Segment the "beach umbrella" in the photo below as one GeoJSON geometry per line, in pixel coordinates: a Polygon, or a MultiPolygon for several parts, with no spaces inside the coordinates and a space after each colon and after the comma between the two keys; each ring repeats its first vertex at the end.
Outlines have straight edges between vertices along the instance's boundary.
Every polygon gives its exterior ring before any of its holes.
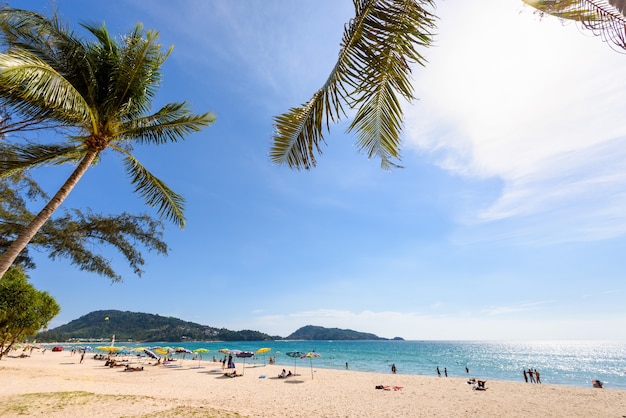
{"type": "Polygon", "coordinates": [[[239,358],[244,358],[243,363],[242,376],[245,372],[245,359],[248,358],[255,356],[253,352],[240,351],[242,352],[236,353],[236,357],[239,358]]]}
{"type": "Polygon", "coordinates": [[[190,350],[183,347],[179,347],[175,349],[175,353],[179,354],[180,356],[182,353],[182,358],[181,363],[185,358],[187,353],[188,354],[192,354],[194,353],[190,350]]]}
{"type": "MultiPolygon", "coordinates": [[[[271,351],[271,348],[266,347],[264,348],[259,348],[256,352],[256,354],[266,354],[267,352],[271,351]]],[[[265,364],[265,355],[264,356],[264,366],[265,364]]]]}
{"type": "Polygon", "coordinates": [[[105,346],[100,346],[96,349],[103,351],[111,353],[115,353],[123,349],[123,347],[105,346]]]}
{"type": "Polygon", "coordinates": [[[302,354],[302,353],[298,351],[293,351],[295,352],[287,352],[286,355],[290,357],[294,358],[294,376],[296,373],[296,363],[297,359],[301,358],[302,354]]]}
{"type": "Polygon", "coordinates": [[[158,359],[158,356],[152,351],[148,349],[143,349],[143,352],[149,357],[153,359],[158,359]]]}
{"type": "Polygon", "coordinates": [[[310,360],[311,368],[312,380],[313,378],[312,359],[315,358],[320,357],[320,354],[317,353],[313,351],[314,352],[308,352],[300,357],[303,358],[309,358],[310,360]]]}
{"type": "Polygon", "coordinates": [[[161,347],[156,347],[153,349],[154,353],[161,355],[167,355],[168,351],[161,347]]]}
{"type": "Polygon", "coordinates": [[[206,353],[211,351],[205,348],[197,348],[192,351],[198,355],[198,367],[200,367],[200,362],[202,359],[202,353],[206,353]]]}

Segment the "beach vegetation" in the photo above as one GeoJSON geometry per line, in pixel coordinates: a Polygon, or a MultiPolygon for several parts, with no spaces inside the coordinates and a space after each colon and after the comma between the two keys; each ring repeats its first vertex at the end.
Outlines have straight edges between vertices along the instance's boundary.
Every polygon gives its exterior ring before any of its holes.
{"type": "Polygon", "coordinates": [[[58,141],[36,142],[21,139],[13,141],[8,137],[0,143],[0,177],[5,178],[15,173],[43,166],[74,164],[74,170],[44,207],[22,231],[0,257],[0,278],[4,274],[45,223],[66,199],[87,170],[99,161],[107,151],[121,155],[124,167],[136,192],[163,218],[182,228],[185,223],[183,198],[141,164],[132,152],[134,146],[175,143],[211,124],[216,119],[211,112],[200,114],[192,113],[187,102],[168,103],[152,114],[151,105],[161,80],[161,67],[171,53],[171,48],[165,51],[158,42],[158,33],[137,24],[133,30],[117,38],[111,36],[105,25],[81,25],[90,39],[81,38],[54,14],[49,17],[36,12],[5,7],[0,10],[0,40],[6,52],[0,52],[0,107],[10,109],[11,114],[25,119],[39,117],[59,126],[49,133],[63,132],[58,141]]]}
{"type": "Polygon", "coordinates": [[[436,3],[432,0],[395,1],[391,0],[353,0],[356,14],[345,27],[337,61],[323,85],[308,101],[274,118],[275,131],[270,152],[271,160],[278,164],[284,164],[293,169],[310,169],[316,166],[316,154],[320,154],[325,131],[330,130],[330,123],[337,123],[350,112],[356,112],[347,130],[357,134],[356,147],[370,158],[379,159],[383,170],[397,167],[400,160],[400,140],[403,116],[401,101],[412,101],[414,96],[410,77],[413,65],[425,65],[426,61],[420,50],[432,45],[436,19],[433,11],[436,3]]]}
{"type": "Polygon", "coordinates": [[[20,268],[12,267],[0,283],[0,359],[10,351],[16,343],[36,334],[40,330],[47,327],[49,323],[60,311],[60,307],[52,296],[44,291],[39,291],[29,283],[25,274],[20,268]]]}
{"type": "Polygon", "coordinates": [[[576,21],[582,28],[590,31],[595,35],[599,36],[620,52],[626,52],[626,32],[624,29],[626,26],[626,0],[610,0],[604,1],[582,0],[522,0],[527,4],[535,8],[539,12],[540,16],[551,15],[556,17],[564,21],[576,21]]]}
{"type": "MultiPolygon", "coordinates": [[[[136,274],[141,277],[144,259],[141,251],[142,247],[159,254],[167,255],[167,245],[163,240],[163,223],[146,214],[132,215],[124,212],[118,215],[106,215],[93,213],[89,209],[85,211],[74,209],[58,212],[46,222],[33,238],[28,247],[21,252],[15,262],[27,269],[36,268],[35,264],[29,253],[29,248],[45,251],[51,259],[63,258],[67,259],[81,270],[98,274],[109,278],[113,281],[121,281],[122,277],[114,270],[111,259],[95,252],[104,245],[114,248],[123,256],[136,274]]],[[[33,180],[23,173],[19,173],[9,179],[0,180],[0,252],[5,251],[20,232],[35,216],[28,208],[29,200],[46,199],[46,195],[33,180]]]]}

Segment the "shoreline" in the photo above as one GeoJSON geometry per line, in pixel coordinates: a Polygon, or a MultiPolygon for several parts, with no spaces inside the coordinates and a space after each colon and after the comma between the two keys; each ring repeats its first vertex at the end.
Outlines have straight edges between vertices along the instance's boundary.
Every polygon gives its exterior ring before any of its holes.
{"type": "Polygon", "coordinates": [[[80,364],[80,355],[71,355],[69,351],[49,352],[43,354],[36,352],[30,357],[6,357],[0,360],[0,379],[11,384],[0,385],[0,416],[9,417],[44,415],[54,417],[84,416],[117,417],[167,417],[191,415],[201,417],[351,417],[444,417],[474,414],[496,417],[561,416],[581,417],[592,416],[626,416],[626,390],[584,388],[559,385],[487,380],[485,391],[473,390],[465,378],[453,377],[448,378],[321,368],[305,366],[296,368],[299,375],[279,380],[278,375],[285,365],[256,365],[237,363],[236,372],[244,375],[233,378],[224,377],[220,364],[210,361],[182,360],[166,365],[153,365],[154,361],[133,359],[132,365],[144,369],[126,373],[122,367],[104,367],[104,360],[93,360],[93,353],[88,353],[80,364]]]}

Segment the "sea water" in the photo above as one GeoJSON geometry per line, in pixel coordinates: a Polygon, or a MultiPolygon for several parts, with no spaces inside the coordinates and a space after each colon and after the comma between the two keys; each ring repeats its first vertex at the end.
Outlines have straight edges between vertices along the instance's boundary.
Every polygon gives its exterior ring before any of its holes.
{"type": "MultiPolygon", "coordinates": [[[[158,346],[183,347],[188,349],[205,348],[211,351],[203,354],[203,361],[222,358],[223,354],[217,350],[226,349],[256,352],[260,348],[271,348],[269,352],[246,360],[246,366],[259,365],[267,362],[269,355],[276,359],[276,363],[298,372],[312,368],[345,369],[368,372],[391,373],[391,365],[395,364],[398,374],[437,376],[437,366],[443,379],[445,368],[449,377],[461,377],[524,382],[523,370],[534,369],[539,370],[542,383],[574,386],[591,387],[591,381],[595,379],[602,381],[606,388],[626,390],[626,342],[553,341],[521,342],[471,341],[417,341],[379,340],[374,341],[266,341],[244,342],[171,342],[131,344],[120,342],[115,344],[131,347],[143,346],[152,347],[158,346]],[[316,352],[320,357],[302,359],[289,357],[286,353],[296,351],[303,353],[316,352]]],[[[237,365],[241,365],[244,359],[235,358],[237,365]]]]}

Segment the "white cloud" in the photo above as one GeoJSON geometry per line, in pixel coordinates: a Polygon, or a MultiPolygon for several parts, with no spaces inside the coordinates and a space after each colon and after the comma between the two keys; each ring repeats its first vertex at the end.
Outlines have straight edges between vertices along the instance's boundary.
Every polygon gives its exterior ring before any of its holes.
{"type": "Polygon", "coordinates": [[[416,93],[420,99],[407,113],[407,146],[431,152],[441,167],[454,173],[481,178],[498,178],[503,181],[500,197],[488,208],[475,210],[471,217],[477,222],[550,214],[546,219],[564,225],[556,234],[581,226],[566,239],[601,238],[625,233],[624,229],[613,225],[624,225],[626,178],[622,173],[626,127],[621,114],[626,105],[626,79],[622,76],[626,67],[623,57],[598,38],[585,35],[572,24],[564,26],[554,19],[547,18],[542,21],[518,0],[474,0],[451,5],[444,2],[437,12],[441,18],[437,46],[428,51],[430,63],[423,69],[416,69],[416,93]]]}

